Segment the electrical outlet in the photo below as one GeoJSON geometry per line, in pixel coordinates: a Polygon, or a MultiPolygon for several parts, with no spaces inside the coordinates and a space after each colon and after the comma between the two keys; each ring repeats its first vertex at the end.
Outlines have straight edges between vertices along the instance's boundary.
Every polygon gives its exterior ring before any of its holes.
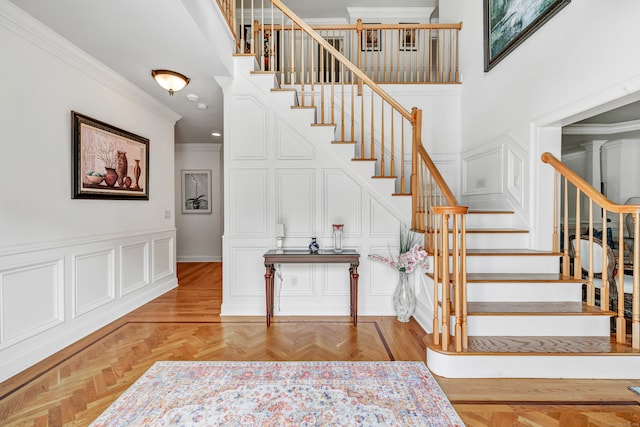
{"type": "Polygon", "coordinates": [[[291,286],[293,287],[297,287],[298,285],[298,276],[296,275],[292,275],[291,278],[291,286]]]}
{"type": "Polygon", "coordinates": [[[171,211],[169,210],[164,210],[164,219],[170,219],[171,217],[171,211]]]}

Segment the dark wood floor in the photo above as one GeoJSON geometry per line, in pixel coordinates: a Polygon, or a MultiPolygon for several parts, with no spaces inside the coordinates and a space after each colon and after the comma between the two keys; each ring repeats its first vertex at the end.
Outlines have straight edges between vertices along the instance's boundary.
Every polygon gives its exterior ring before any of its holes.
{"type": "MultiPolygon", "coordinates": [[[[220,317],[221,291],[221,263],[190,263],[177,265],[180,286],[68,348],[0,385],[0,426],[35,426],[88,425],[157,360],[424,360],[423,330],[415,321],[400,323],[392,317],[360,317],[357,328],[353,327],[348,317],[276,317],[271,328],[266,328],[263,317],[220,317]]],[[[537,380],[485,379],[469,380],[436,378],[466,424],[474,426],[640,426],[640,397],[627,389],[627,385],[640,385],[640,381],[606,380],[537,380]]]]}

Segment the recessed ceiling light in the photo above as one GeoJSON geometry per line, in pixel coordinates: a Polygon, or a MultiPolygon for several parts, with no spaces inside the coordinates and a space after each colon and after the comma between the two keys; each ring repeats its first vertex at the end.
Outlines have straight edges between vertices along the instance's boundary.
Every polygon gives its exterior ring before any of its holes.
{"type": "Polygon", "coordinates": [[[204,110],[208,108],[208,105],[204,103],[197,103],[197,108],[201,110],[204,110]]]}
{"type": "Polygon", "coordinates": [[[213,133],[212,131],[212,136],[218,137],[222,135],[220,134],[222,133],[215,131],[213,133]]]}
{"type": "Polygon", "coordinates": [[[197,95],[193,94],[189,94],[185,97],[190,101],[195,102],[199,101],[199,97],[197,95]]]}

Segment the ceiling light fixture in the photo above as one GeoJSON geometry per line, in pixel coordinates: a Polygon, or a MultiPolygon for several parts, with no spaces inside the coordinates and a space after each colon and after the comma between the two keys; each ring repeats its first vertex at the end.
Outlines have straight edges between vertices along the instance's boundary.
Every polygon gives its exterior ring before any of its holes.
{"type": "Polygon", "coordinates": [[[151,73],[152,76],[159,85],[163,88],[168,91],[172,97],[173,93],[182,89],[190,82],[190,79],[182,74],[174,71],[166,70],[152,70],[151,73]]]}

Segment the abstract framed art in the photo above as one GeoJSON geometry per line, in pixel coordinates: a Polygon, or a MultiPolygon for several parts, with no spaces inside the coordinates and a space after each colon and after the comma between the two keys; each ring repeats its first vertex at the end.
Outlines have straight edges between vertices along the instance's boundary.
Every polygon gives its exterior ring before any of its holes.
{"type": "Polygon", "coordinates": [[[532,0],[528,1],[510,0],[484,0],[484,19],[485,73],[492,68],[564,7],[569,4],[571,0],[532,0]]]}
{"type": "Polygon", "coordinates": [[[195,213],[206,214],[212,212],[211,205],[211,170],[182,170],[182,214],[188,214],[195,213]]]}
{"type": "Polygon", "coordinates": [[[149,200],[149,140],[147,139],[76,112],[72,110],[72,199],[112,199],[149,200]]]}

